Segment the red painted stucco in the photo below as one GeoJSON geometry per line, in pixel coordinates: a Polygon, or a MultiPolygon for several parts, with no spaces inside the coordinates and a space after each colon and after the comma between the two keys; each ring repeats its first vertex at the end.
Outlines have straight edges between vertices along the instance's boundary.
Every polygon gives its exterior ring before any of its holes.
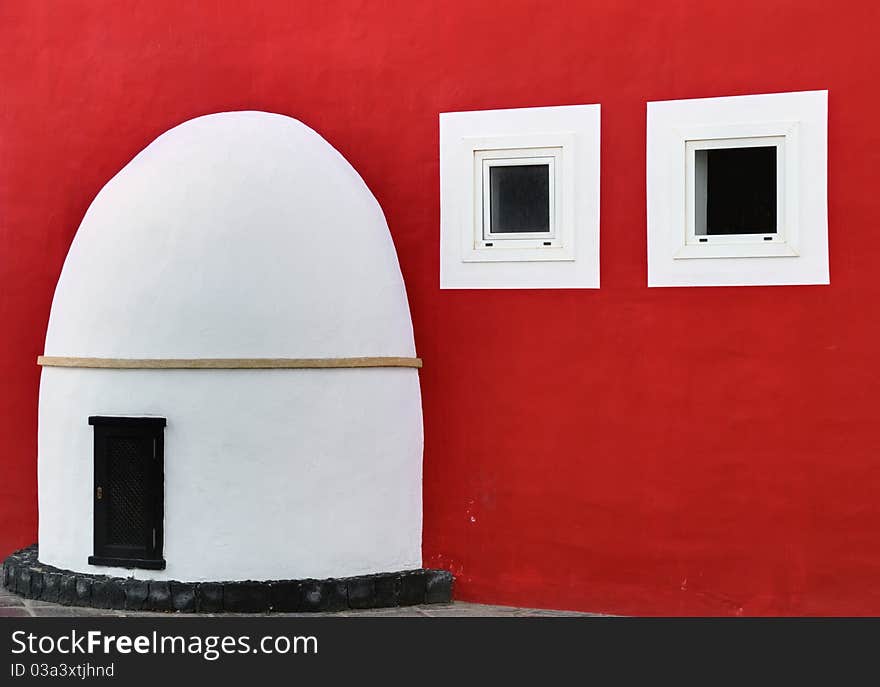
{"type": "Polygon", "coordinates": [[[875,415],[880,391],[876,185],[880,158],[876,74],[880,10],[874,2],[829,3],[822,0],[633,0],[562,2],[261,2],[246,10],[241,2],[18,1],[0,3],[0,435],[3,439],[0,479],[0,555],[36,539],[36,434],[38,367],[53,288],[73,234],[91,200],[107,180],[158,134],[191,117],[229,109],[261,109],[295,116],[318,130],[358,169],[385,209],[408,288],[420,356],[425,417],[425,564],[450,568],[458,577],[457,595],[463,599],[609,612],[651,614],[880,614],[880,433],[875,415]],[[828,88],[831,287],[647,289],[645,250],[645,102],[651,100],[828,88]],[[438,289],[438,114],[445,110],[602,103],[601,290],[442,291],[438,289]]]}

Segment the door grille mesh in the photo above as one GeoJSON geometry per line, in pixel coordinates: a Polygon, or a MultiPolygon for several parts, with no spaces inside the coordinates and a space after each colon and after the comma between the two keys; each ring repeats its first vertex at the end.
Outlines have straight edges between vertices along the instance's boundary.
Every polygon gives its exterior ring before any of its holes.
{"type": "Polygon", "coordinates": [[[109,516],[108,521],[108,544],[128,546],[145,546],[147,537],[147,492],[145,483],[148,473],[148,461],[150,457],[150,440],[134,437],[116,437],[110,436],[107,440],[107,467],[108,475],[107,492],[109,516]]]}

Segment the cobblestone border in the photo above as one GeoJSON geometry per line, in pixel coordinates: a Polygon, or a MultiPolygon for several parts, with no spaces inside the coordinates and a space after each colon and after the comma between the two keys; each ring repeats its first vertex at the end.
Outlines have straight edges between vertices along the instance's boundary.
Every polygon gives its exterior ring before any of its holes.
{"type": "Polygon", "coordinates": [[[3,561],[1,582],[6,589],[23,597],[66,605],[128,610],[201,613],[322,612],[451,602],[454,578],[449,571],[434,569],[421,569],[334,579],[208,582],[153,581],[95,575],[54,568],[38,562],[38,549],[36,544],[14,552],[3,561]]]}

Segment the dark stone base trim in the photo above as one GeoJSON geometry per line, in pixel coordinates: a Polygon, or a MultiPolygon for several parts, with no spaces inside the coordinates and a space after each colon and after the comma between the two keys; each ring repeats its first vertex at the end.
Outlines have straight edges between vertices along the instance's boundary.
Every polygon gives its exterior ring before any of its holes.
{"type": "Polygon", "coordinates": [[[205,613],[323,612],[452,602],[454,578],[449,571],[434,569],[421,569],[334,579],[208,582],[155,581],[103,576],[58,569],[39,562],[37,544],[15,552],[4,560],[0,580],[6,589],[24,597],[67,605],[128,610],[205,613]]]}

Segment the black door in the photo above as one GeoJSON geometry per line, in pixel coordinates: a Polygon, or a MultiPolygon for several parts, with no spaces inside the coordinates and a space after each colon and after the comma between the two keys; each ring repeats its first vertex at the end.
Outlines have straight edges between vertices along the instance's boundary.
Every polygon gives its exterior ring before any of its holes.
{"type": "Polygon", "coordinates": [[[94,426],[94,555],[89,557],[89,564],[135,568],[164,569],[163,550],[164,489],[163,450],[164,418],[148,417],[110,417],[97,416],[89,418],[89,424],[94,426]]]}

